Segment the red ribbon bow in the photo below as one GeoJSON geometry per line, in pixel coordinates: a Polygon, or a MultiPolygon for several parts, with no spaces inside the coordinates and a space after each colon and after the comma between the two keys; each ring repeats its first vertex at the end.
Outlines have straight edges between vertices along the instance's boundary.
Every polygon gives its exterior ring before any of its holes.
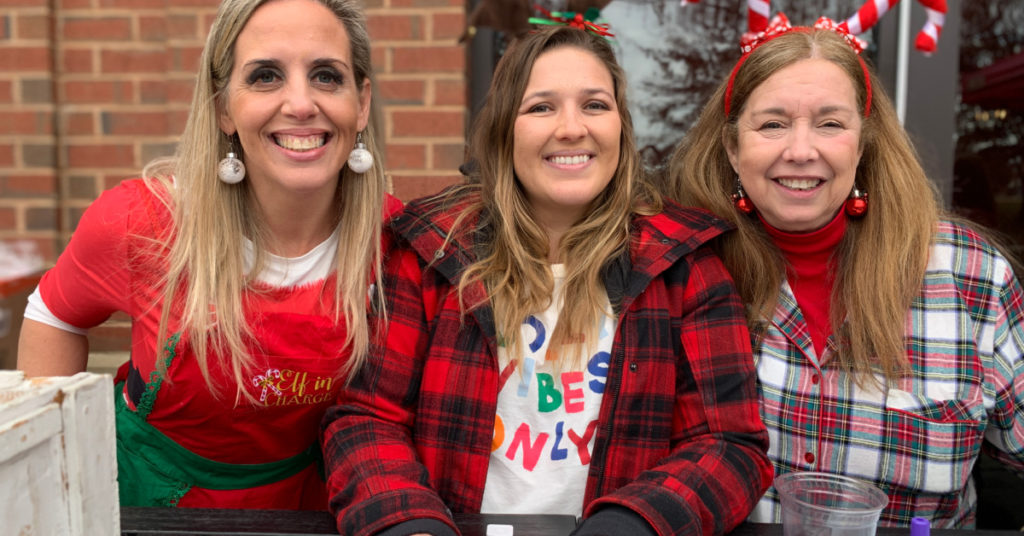
{"type": "MultiPolygon", "coordinates": [[[[741,38],[741,52],[745,55],[750,53],[761,44],[778,36],[794,30],[787,17],[781,12],[775,15],[763,31],[754,33],[745,33],[741,38]]],[[[850,33],[845,22],[837,24],[827,17],[822,16],[814,24],[814,29],[823,29],[835,32],[842,36],[858,55],[866,48],[867,43],[850,33]]],[[[800,30],[799,26],[796,30],[800,30]]]]}

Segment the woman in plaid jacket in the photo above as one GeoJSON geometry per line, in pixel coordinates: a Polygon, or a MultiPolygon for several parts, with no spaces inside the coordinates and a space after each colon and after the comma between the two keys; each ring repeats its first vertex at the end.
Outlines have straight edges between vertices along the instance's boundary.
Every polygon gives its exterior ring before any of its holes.
{"type": "Polygon", "coordinates": [[[561,27],[532,33],[514,44],[499,63],[470,146],[476,166],[470,182],[433,198],[413,202],[391,226],[394,247],[385,265],[387,326],[368,363],[325,418],[323,435],[332,507],[343,535],[457,534],[451,512],[553,513],[583,516],[576,535],[725,534],[744,519],[770,481],[771,470],[766,458],[767,436],[758,416],[753,368],[742,307],[727,272],[706,244],[728,228],[706,213],[662,201],[642,183],[625,96],[624,77],[607,42],[584,31],[561,27]]]}
{"type": "MultiPolygon", "coordinates": [[[[738,226],[719,243],[719,250],[746,303],[755,350],[762,414],[772,439],[769,453],[777,475],[800,470],[843,474],[872,482],[889,496],[880,524],[906,527],[915,516],[928,518],[934,528],[973,528],[977,499],[971,473],[983,449],[1018,471],[1024,465],[1024,297],[1009,260],[968,225],[942,214],[930,183],[880,84],[857,54],[858,43],[830,21],[793,29],[780,19],[761,36],[722,85],[678,151],[672,172],[681,201],[708,209],[738,226]]],[[[756,507],[751,520],[777,522],[782,514],[774,486],[756,507]]]]}

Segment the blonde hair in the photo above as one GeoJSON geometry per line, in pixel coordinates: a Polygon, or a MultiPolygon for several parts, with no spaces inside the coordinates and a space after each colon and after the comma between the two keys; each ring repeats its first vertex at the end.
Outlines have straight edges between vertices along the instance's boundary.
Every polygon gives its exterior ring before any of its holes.
{"type": "MultiPolygon", "coordinates": [[[[214,394],[221,390],[210,378],[211,356],[238,382],[236,397],[252,398],[241,386],[245,384],[244,374],[255,365],[246,343],[256,343],[244,316],[243,292],[254,291],[252,278],[265,266],[266,230],[247,181],[232,186],[219,181],[216,171],[219,160],[229,151],[243,154],[218,127],[218,104],[223,101],[234,62],[234,43],[254,11],[269,0],[226,0],[221,3],[202,54],[189,116],[175,158],[155,160],[143,170],[151,189],[164,200],[173,215],[173,228],[163,242],[169,250],[157,349],[162,348],[171,331],[179,331],[189,339],[204,378],[214,394]],[[257,254],[248,276],[244,275],[243,242],[248,236],[257,254]]],[[[370,120],[362,139],[375,158],[374,166],[363,175],[342,167],[335,197],[339,231],[335,262],[334,321],[343,322],[346,330],[345,349],[352,355],[338,374],[351,376],[365,362],[370,336],[366,297],[371,284],[376,283],[378,303],[383,303],[379,278],[381,261],[380,242],[382,209],[387,187],[382,165],[382,147],[375,142],[377,115],[371,99],[370,120]]],[[[355,0],[316,0],[330,9],[344,26],[349,39],[356,88],[362,87],[365,80],[372,80],[369,38],[363,13],[355,0]]],[[[158,369],[165,372],[164,360],[158,357],[158,369]]]]}
{"type": "Polygon", "coordinates": [[[681,203],[703,207],[736,225],[737,230],[724,236],[716,246],[748,307],[748,322],[755,337],[764,330],[764,322],[772,317],[786,268],[782,256],[757,219],[738,213],[731,201],[737,179],[728,159],[725,144],[737,144],[737,121],[751,93],[770,76],[789,65],[808,58],[822,58],[839,66],[854,84],[860,110],[865,110],[870,86],[871,100],[869,114],[863,118],[860,144],[863,151],[855,178],[858,188],[869,193],[870,207],[863,218],[850,220],[838,252],[838,270],[831,300],[831,326],[839,344],[839,365],[854,374],[859,383],[879,370],[887,380],[895,380],[908,369],[904,338],[907,313],[923,282],[931,242],[940,213],[934,185],[929,181],[888,97],[870,68],[863,67],[857,55],[834,31],[810,30],[789,32],[761,45],[750,54],[735,75],[729,116],[724,116],[726,81],[721,84],[671,158],[667,180],[669,190],[681,203]]]}
{"type": "MultiPolygon", "coordinates": [[[[583,220],[578,222],[561,238],[560,247],[567,274],[562,290],[562,309],[548,347],[555,350],[569,344],[572,355],[596,341],[598,324],[605,315],[603,273],[609,262],[627,250],[632,216],[639,213],[651,214],[661,212],[661,197],[644,182],[626,99],[625,76],[615,59],[614,52],[604,39],[574,28],[556,27],[533,32],[513,43],[497,65],[485,103],[476,118],[470,140],[470,154],[476,165],[472,181],[454,194],[469,192],[474,201],[462,212],[453,229],[469,214],[479,214],[490,233],[478,260],[465,270],[457,287],[461,298],[466,287],[481,280],[485,285],[494,309],[497,332],[504,338],[508,354],[522,363],[520,325],[530,314],[544,311],[555,297],[553,276],[548,262],[549,242],[546,232],[536,220],[513,169],[514,123],[535,61],[541,54],[559,47],[574,47],[588,52],[600,60],[611,74],[621,125],[619,163],[607,188],[592,202],[583,220]]],[[[556,367],[562,363],[560,349],[550,353],[556,367]]],[[[467,310],[483,304],[463,304],[467,310]]]]}

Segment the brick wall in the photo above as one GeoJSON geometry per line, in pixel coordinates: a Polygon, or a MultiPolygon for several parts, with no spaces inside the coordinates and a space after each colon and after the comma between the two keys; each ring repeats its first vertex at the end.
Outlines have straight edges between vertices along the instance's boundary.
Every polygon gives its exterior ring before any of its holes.
{"type": "MultiPolygon", "coordinates": [[[[137,173],[153,157],[172,154],[186,117],[199,55],[217,5],[217,0],[0,0],[0,240],[27,239],[35,241],[46,260],[52,262],[64,246],[84,208],[104,190],[137,173]]],[[[466,50],[456,42],[465,22],[465,0],[365,0],[369,24],[387,151],[385,166],[391,176],[395,194],[404,200],[434,192],[457,179],[463,155],[467,113],[466,50]]],[[[98,352],[127,350],[127,318],[115,318],[91,333],[91,347],[98,352]]]]}

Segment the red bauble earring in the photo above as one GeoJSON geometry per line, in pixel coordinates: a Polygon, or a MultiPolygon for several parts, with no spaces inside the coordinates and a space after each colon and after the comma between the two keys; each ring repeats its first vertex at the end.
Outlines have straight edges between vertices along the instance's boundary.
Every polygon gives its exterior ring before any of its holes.
{"type": "Polygon", "coordinates": [[[751,201],[745,196],[745,192],[737,180],[736,192],[732,194],[732,201],[737,210],[744,214],[748,214],[753,213],[754,207],[751,201]]]}
{"type": "Polygon", "coordinates": [[[861,217],[867,212],[868,206],[868,196],[867,192],[861,192],[858,188],[854,187],[849,198],[845,203],[845,211],[848,216],[853,217],[861,217]]]}

